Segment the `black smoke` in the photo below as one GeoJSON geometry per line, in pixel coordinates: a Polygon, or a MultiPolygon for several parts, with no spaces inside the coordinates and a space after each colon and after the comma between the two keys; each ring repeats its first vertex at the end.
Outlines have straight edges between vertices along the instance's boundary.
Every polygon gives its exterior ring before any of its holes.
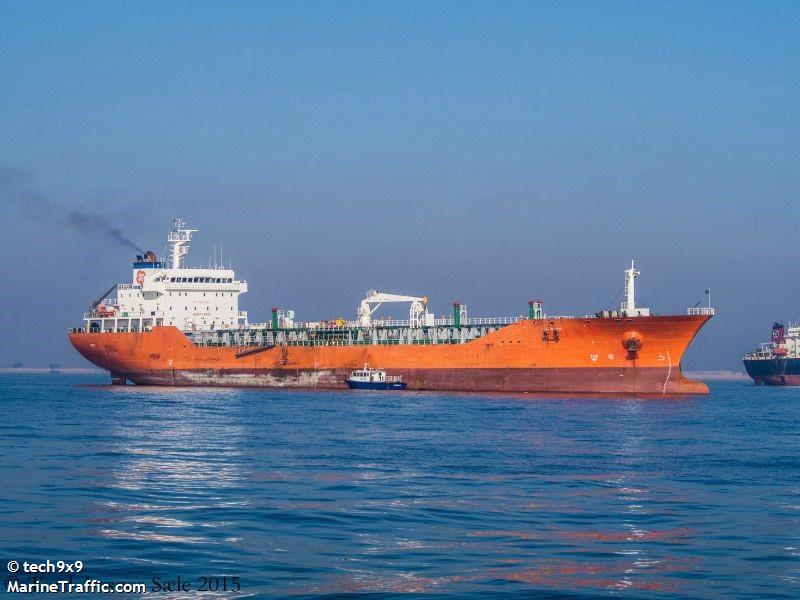
{"type": "Polygon", "coordinates": [[[16,208],[22,216],[31,219],[64,226],[79,233],[91,235],[102,235],[125,247],[144,253],[144,251],[103,215],[83,208],[71,207],[48,198],[40,191],[33,186],[33,177],[29,171],[10,165],[0,165],[0,200],[2,204],[16,208]]]}
{"type": "Polygon", "coordinates": [[[145,251],[128,238],[120,229],[110,224],[103,216],[96,214],[92,214],[79,209],[72,208],[67,211],[64,222],[67,226],[75,230],[88,233],[93,233],[100,232],[122,245],[135,250],[144,255],[145,251]]]}

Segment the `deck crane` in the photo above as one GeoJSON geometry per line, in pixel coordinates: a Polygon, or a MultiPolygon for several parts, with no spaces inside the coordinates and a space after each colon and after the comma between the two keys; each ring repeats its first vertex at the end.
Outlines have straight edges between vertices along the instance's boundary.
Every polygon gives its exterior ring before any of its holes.
{"type": "Polygon", "coordinates": [[[93,311],[98,308],[109,295],[117,286],[119,284],[115,284],[110,288],[102,295],[91,303],[90,307],[90,311],[93,311]]]}
{"type": "Polygon", "coordinates": [[[358,324],[365,327],[370,326],[372,322],[372,314],[384,303],[389,303],[410,302],[410,307],[409,318],[411,326],[421,326],[425,325],[425,317],[427,313],[427,309],[428,297],[418,297],[380,292],[376,290],[368,290],[358,309],[358,324]]]}

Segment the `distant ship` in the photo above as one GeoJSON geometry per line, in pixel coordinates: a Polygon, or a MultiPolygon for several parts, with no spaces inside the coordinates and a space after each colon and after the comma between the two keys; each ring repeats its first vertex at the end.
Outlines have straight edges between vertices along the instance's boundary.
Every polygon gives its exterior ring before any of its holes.
{"type": "Polygon", "coordinates": [[[428,309],[428,298],[369,290],[357,308],[355,320],[336,319],[304,322],[296,321],[294,310],[272,309],[270,322],[250,323],[246,312],[239,310],[239,295],[247,291],[247,282],[236,278],[234,270],[220,267],[189,268],[182,265],[194,232],[178,218],[168,237],[169,262],[160,260],[153,251],[136,256],[130,282],[116,285],[91,304],[83,319],[83,326],[69,331],[70,342],[90,362],[110,372],[113,383],[182,386],[249,386],[347,389],[349,374],[366,364],[374,364],[399,377],[412,390],[508,392],[574,392],[672,394],[708,393],[706,384],[684,378],[680,366],[682,355],[698,331],[715,314],[712,306],[688,308],[687,314],[658,316],[635,302],[635,278],[640,275],[633,262],[625,272],[625,299],[618,310],[604,310],[587,316],[553,316],[545,314],[541,300],[528,301],[528,315],[512,317],[469,318],[466,305],[454,302],[452,315],[437,317],[428,309]],[[409,305],[408,319],[379,318],[373,313],[388,302],[409,305]],[[116,286],[116,298],[108,298],[116,286]]]}
{"type": "Polygon", "coordinates": [[[762,343],[759,349],[752,353],[746,355],[743,360],[748,375],[753,378],[756,385],[796,386],[800,384],[800,326],[790,324],[787,331],[783,324],[775,322],[772,329],[772,338],[770,342],[762,343]]]}

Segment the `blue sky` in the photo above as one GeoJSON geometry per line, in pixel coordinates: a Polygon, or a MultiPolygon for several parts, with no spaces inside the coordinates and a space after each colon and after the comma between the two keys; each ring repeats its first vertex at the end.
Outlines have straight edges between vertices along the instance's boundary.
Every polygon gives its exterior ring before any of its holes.
{"type": "Polygon", "coordinates": [[[684,311],[712,287],[719,315],[700,335],[684,361],[688,369],[738,369],[740,356],[768,336],[772,319],[800,319],[797,224],[800,220],[800,4],[793,2],[524,2],[124,3],[6,2],[0,8],[0,218],[5,226],[0,325],[19,339],[0,348],[0,363],[83,365],[64,339],[66,327],[77,324],[88,301],[115,282],[128,280],[130,252],[107,238],[65,228],[57,219],[25,210],[31,199],[100,213],[140,244],[160,250],[172,217],[179,214],[199,229],[195,257],[205,262],[219,243],[252,290],[241,301],[255,319],[264,320],[271,305],[291,307],[304,319],[350,316],[368,287],[429,296],[437,314],[459,299],[476,315],[521,314],[529,297],[543,297],[547,312],[585,314],[616,305],[621,297],[622,271],[632,256],[641,264],[640,301],[663,313],[684,311]]]}

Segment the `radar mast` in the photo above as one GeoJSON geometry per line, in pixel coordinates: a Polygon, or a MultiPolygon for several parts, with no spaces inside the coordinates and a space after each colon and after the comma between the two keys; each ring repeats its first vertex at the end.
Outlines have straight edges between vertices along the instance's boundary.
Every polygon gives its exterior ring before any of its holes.
{"type": "Polygon", "coordinates": [[[189,252],[189,244],[192,238],[192,234],[198,230],[185,228],[185,222],[180,218],[173,219],[174,229],[168,234],[168,241],[170,249],[171,259],[171,269],[181,269],[181,259],[189,252]]]}

